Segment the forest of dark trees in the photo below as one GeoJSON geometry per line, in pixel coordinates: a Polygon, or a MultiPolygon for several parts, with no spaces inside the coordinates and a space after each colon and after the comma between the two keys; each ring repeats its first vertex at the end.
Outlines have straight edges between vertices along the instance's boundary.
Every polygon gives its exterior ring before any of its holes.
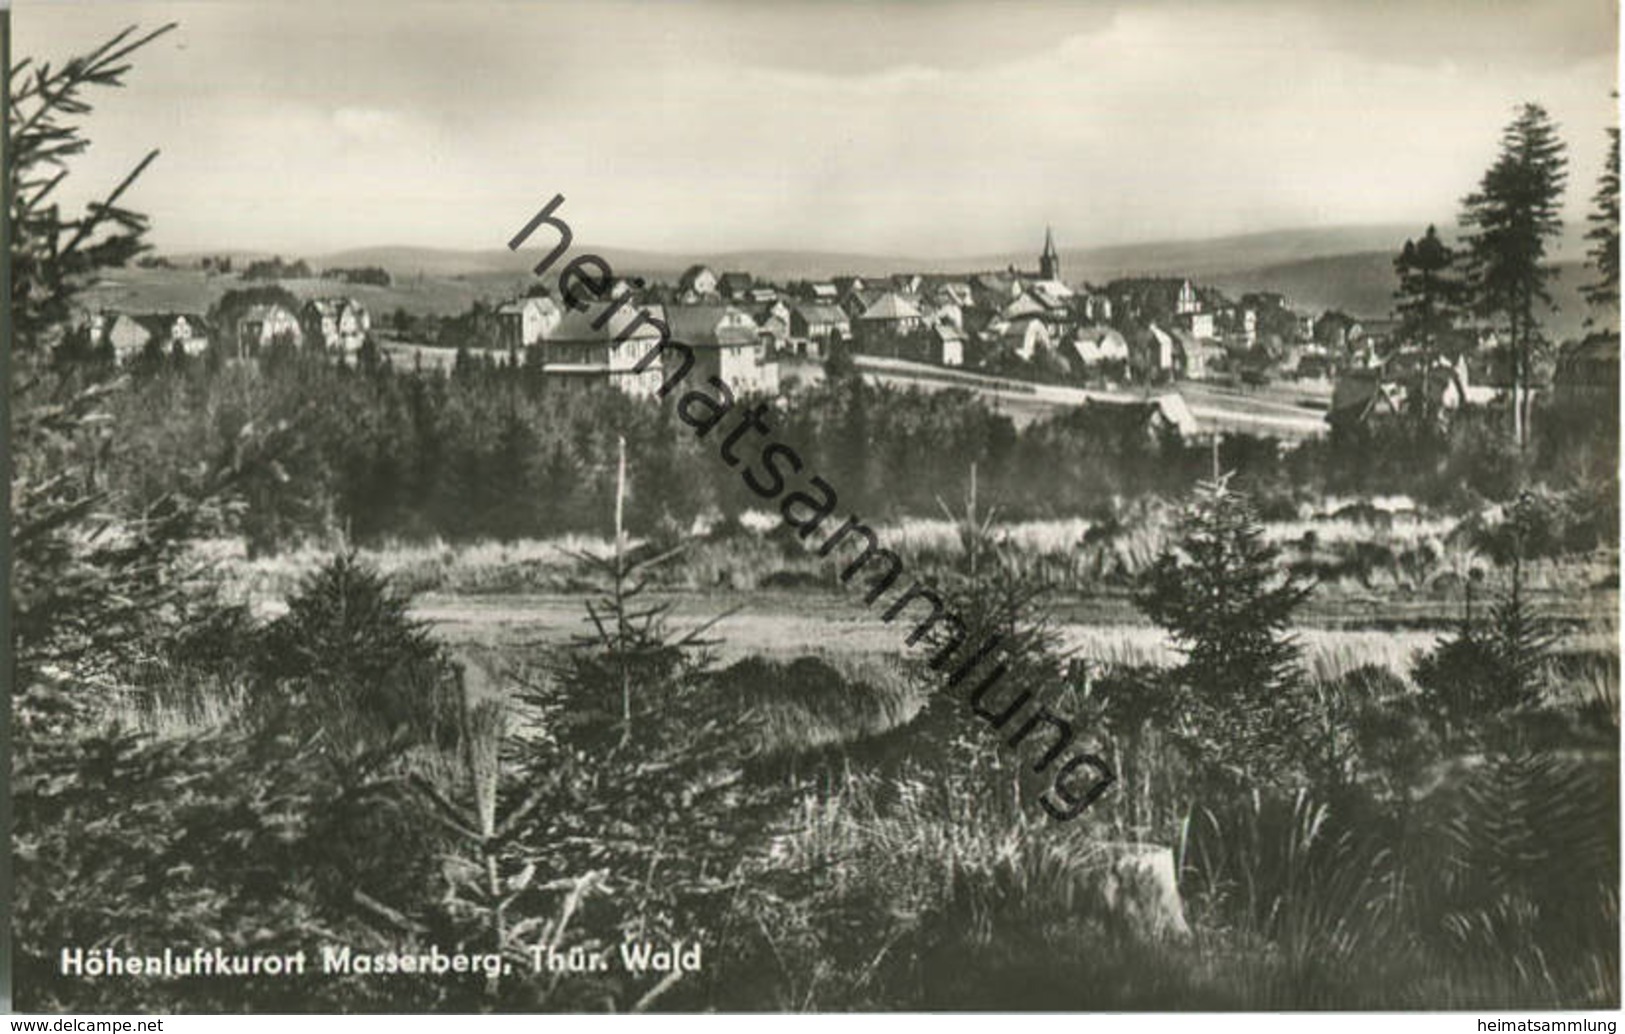
{"type": "MultiPolygon", "coordinates": [[[[677,533],[705,513],[730,517],[761,503],[673,411],[673,405],[628,397],[610,388],[558,387],[529,367],[468,352],[451,372],[396,369],[369,347],[350,365],[290,349],[273,351],[255,366],[169,360],[136,367],[133,390],[119,400],[131,429],[110,460],[113,480],[142,500],[158,500],[192,469],[228,457],[244,427],[284,427],[288,446],[277,467],[248,486],[236,519],[256,552],[274,551],[336,530],[357,542],[536,538],[597,528],[608,505],[618,435],[628,440],[633,531],[677,533]]],[[[959,498],[974,462],[984,494],[1005,520],[1106,516],[1116,504],[1152,495],[1174,498],[1213,468],[1213,445],[1150,430],[1132,407],[1083,407],[1021,429],[967,392],[901,392],[841,377],[791,396],[772,420],[776,439],[789,443],[840,494],[842,506],[873,520],[941,516],[943,499],[959,498]]],[[[1421,503],[1458,513],[1515,496],[1527,471],[1564,499],[1581,531],[1572,549],[1613,538],[1618,508],[1606,488],[1616,449],[1597,416],[1570,407],[1542,411],[1528,452],[1520,455],[1494,414],[1460,416],[1447,432],[1422,422],[1364,429],[1294,446],[1244,435],[1225,436],[1217,458],[1270,516],[1291,517],[1300,505],[1329,495],[1408,494],[1421,503]]]]}

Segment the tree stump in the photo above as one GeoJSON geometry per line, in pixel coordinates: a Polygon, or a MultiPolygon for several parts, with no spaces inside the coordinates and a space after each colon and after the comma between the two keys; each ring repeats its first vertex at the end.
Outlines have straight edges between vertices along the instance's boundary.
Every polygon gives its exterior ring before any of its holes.
{"type": "Polygon", "coordinates": [[[1110,925],[1140,939],[1186,938],[1190,932],[1184,915],[1173,852],[1168,846],[1122,842],[1098,842],[1084,845],[1076,861],[1078,903],[1084,907],[1102,912],[1110,925]]]}

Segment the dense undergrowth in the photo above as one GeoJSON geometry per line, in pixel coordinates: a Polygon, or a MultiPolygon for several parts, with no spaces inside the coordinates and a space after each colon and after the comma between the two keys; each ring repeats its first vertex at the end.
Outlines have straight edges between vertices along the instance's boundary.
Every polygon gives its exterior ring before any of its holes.
{"type": "Polygon", "coordinates": [[[1616,712],[1548,705],[1545,683],[1563,677],[1533,616],[1511,601],[1418,660],[1417,690],[1377,671],[1316,684],[1281,655],[1275,699],[1230,703],[1228,725],[1187,724],[1221,701],[1211,675],[1182,669],[1082,667],[1055,652],[1054,632],[988,597],[985,620],[1017,621],[1027,638],[1025,685],[1043,684],[1118,766],[1121,782],[1077,823],[1059,827],[1032,809],[1030,774],[965,712],[903,669],[873,682],[814,659],[715,666],[698,638],[665,631],[664,609],[626,593],[648,552],[583,567],[608,592],[580,643],[452,656],[408,617],[406,597],[348,556],[335,557],[300,586],[284,615],[261,625],[230,606],[175,636],[75,738],[30,741],[16,768],[19,1002],[25,1009],[995,1009],[1571,1007],[1617,1003],[1616,712]],[[217,943],[232,949],[487,950],[505,954],[518,972],[495,980],[335,977],[247,981],[91,982],[53,972],[61,945],[142,948],[217,943]],[[1129,843],[1171,848],[1190,935],[1157,932],[1089,877],[1092,853],[1129,843]],[[624,939],[703,942],[705,970],[678,978],[530,973],[532,947],[603,949],[624,939]],[[1254,708],[1300,720],[1258,724],[1243,718],[1254,708]],[[1228,768],[1257,761],[1245,787],[1228,768]]]}

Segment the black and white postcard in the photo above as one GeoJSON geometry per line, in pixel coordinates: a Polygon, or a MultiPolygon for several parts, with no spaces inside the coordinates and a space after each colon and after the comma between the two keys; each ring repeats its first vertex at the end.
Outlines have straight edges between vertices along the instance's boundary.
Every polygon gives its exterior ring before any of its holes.
{"type": "Polygon", "coordinates": [[[36,1014],[1425,1011],[1598,1014],[1620,1008],[1618,7],[1607,0],[1176,0],[532,2],[16,2],[7,27],[11,1007],[36,1014]]]}

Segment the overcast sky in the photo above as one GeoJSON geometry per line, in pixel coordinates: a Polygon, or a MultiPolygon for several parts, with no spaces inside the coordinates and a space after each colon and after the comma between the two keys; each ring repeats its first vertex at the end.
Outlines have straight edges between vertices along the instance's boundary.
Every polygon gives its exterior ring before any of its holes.
{"type": "Polygon", "coordinates": [[[127,90],[94,96],[93,148],[74,173],[81,186],[109,186],[151,146],[163,149],[129,200],[151,214],[160,251],[232,248],[308,253],[387,243],[469,248],[499,247],[555,192],[580,241],[685,253],[772,247],[945,257],[1029,247],[1048,222],[1066,247],[1312,226],[1453,221],[1519,101],[1540,100],[1553,113],[1571,147],[1570,216],[1582,219],[1600,169],[1617,68],[1617,4],[1603,0],[1135,0],[1131,2],[883,2],[413,3],[323,0],[244,3],[16,2],[13,56],[67,57],[129,23],[182,25],[138,58],[127,90]]]}

